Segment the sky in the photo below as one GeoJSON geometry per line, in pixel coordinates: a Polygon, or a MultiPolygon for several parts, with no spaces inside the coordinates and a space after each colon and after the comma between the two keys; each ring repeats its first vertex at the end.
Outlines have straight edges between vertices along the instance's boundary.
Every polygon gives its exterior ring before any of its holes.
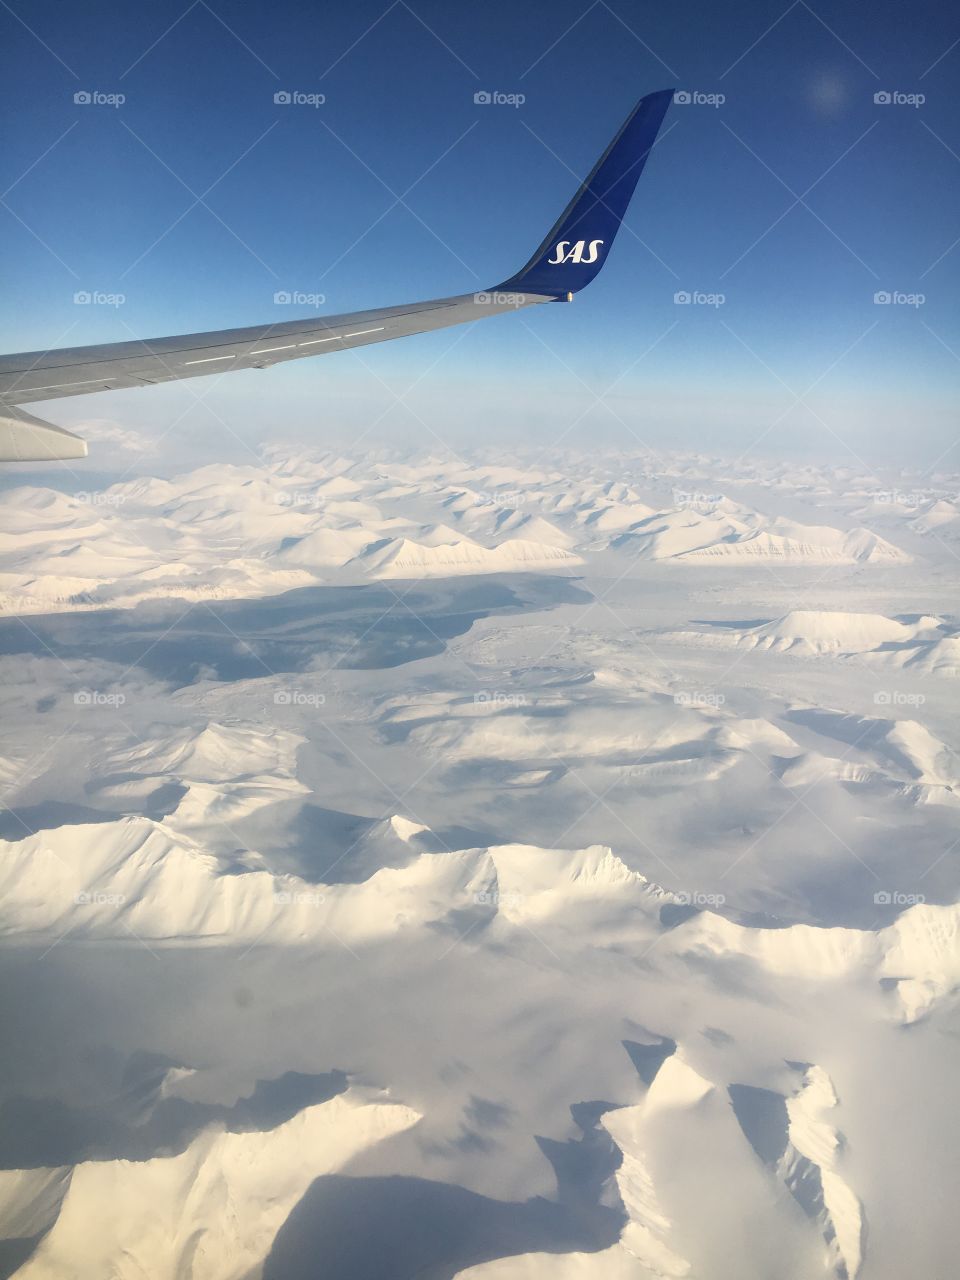
{"type": "Polygon", "coordinates": [[[930,474],[956,467],[960,344],[958,208],[960,204],[959,17],[942,4],[764,2],[657,4],[636,0],[555,0],[550,5],[436,0],[354,0],[348,5],[222,0],[134,5],[98,0],[81,7],[11,0],[0,8],[6,68],[0,92],[7,129],[2,156],[3,350],[16,352],[214,329],[409,302],[492,286],[523,265],[640,95],[672,86],[693,99],[673,104],[605,271],[574,302],[313,361],[172,386],[59,401],[36,411],[67,427],[102,418],[145,433],[174,455],[203,440],[212,451],[289,437],[342,444],[372,425],[378,441],[442,448],[482,442],[640,449],[667,446],[721,452],[817,453],[850,464],[891,458],[930,474]],[[301,306],[274,302],[276,293],[310,295],[301,306]],[[477,104],[483,90],[513,100],[477,104]]]}

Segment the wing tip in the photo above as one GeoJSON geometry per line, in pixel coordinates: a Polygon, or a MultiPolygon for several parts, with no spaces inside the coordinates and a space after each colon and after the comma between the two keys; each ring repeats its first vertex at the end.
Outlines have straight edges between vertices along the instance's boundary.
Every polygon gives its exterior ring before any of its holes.
{"type": "Polygon", "coordinates": [[[496,288],[565,298],[587,286],[603,267],[637,183],[658,136],[667,111],[677,91],[669,87],[646,94],[635,105],[561,215],[526,266],[496,288]]]}

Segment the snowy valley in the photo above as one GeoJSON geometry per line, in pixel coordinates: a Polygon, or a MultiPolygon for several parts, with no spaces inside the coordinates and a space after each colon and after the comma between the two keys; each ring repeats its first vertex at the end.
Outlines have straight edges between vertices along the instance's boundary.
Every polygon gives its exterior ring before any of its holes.
{"type": "Polygon", "coordinates": [[[3,683],[0,954],[6,995],[0,1134],[0,1273],[25,1279],[398,1280],[766,1280],[893,1280],[951,1275],[959,1243],[948,1190],[958,1184],[960,1131],[950,1099],[960,1062],[960,617],[956,601],[960,476],[881,477],[851,469],[673,454],[628,457],[355,457],[272,448],[248,463],[159,476],[137,473],[87,493],[69,479],[6,486],[0,595],[3,683]]]}

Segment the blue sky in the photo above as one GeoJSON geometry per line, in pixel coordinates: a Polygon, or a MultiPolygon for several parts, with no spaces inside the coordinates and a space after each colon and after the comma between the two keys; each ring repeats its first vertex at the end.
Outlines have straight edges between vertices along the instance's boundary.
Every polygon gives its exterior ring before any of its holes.
{"type": "Polygon", "coordinates": [[[101,416],[185,443],[198,434],[259,440],[290,434],[343,441],[376,420],[375,438],[393,443],[500,441],[675,445],[719,450],[808,451],[867,461],[889,455],[929,467],[955,442],[960,343],[958,214],[960,175],[957,79],[960,21],[938,5],[765,3],[681,4],[560,0],[550,4],[355,1],[349,5],[224,2],[64,5],[14,2],[0,12],[8,71],[0,90],[9,127],[3,157],[4,350],[28,350],[288,319],[309,309],[274,305],[277,290],[324,294],[329,312],[411,301],[492,285],[526,260],[638,96],[669,85],[725,101],[674,105],[605,272],[574,303],[275,370],[171,387],[62,401],[45,411],[65,426],[101,416]],[[526,96],[522,106],[474,104],[478,89],[526,96]],[[275,104],[277,91],[326,95],[321,106],[275,104]],[[122,306],[74,304],[78,290],[124,296],[122,306]],[[81,91],[125,95],[123,105],[74,103],[81,91]],[[724,295],[723,305],[675,303],[679,292],[724,295]],[[924,296],[923,305],[874,303],[876,292],[924,296]],[[876,92],[925,96],[922,104],[874,102],[876,92]]]}

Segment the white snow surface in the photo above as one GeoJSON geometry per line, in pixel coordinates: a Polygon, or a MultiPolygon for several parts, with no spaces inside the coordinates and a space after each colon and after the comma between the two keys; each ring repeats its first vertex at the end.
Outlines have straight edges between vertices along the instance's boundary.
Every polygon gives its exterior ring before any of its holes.
{"type": "Polygon", "coordinates": [[[5,986],[5,1069],[0,1087],[0,1234],[10,1275],[47,1280],[355,1280],[767,1280],[891,1280],[952,1275],[960,1242],[951,1196],[957,1181],[960,976],[960,620],[956,605],[956,477],[931,477],[929,500],[888,502],[918,485],[858,469],[694,456],[350,456],[273,447],[251,462],[155,476],[157,457],[96,492],[45,472],[7,488],[1,524],[0,956],[5,986]]]}

